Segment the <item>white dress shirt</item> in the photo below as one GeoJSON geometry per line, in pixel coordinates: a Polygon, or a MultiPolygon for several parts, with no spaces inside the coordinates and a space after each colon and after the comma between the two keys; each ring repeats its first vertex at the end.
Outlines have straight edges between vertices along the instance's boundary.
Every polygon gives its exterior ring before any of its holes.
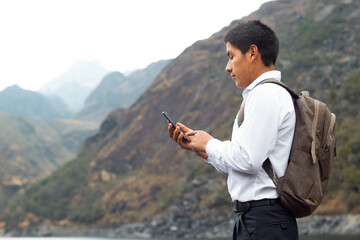
{"type": "Polygon", "coordinates": [[[278,177],[283,176],[287,167],[295,126],[295,113],[292,99],[289,93],[283,88],[275,84],[268,83],[255,86],[266,79],[272,78],[281,81],[281,72],[275,70],[264,73],[260,76],[241,93],[246,101],[244,112],[244,121],[239,128],[237,115],[233,125],[231,141],[220,141],[214,138],[207,143],[206,150],[208,157],[207,162],[211,164],[219,171],[228,173],[228,190],[233,201],[236,200],[243,202],[254,200],[277,198],[279,196],[272,181],[262,167],[264,161],[269,158],[273,168],[278,177]]]}

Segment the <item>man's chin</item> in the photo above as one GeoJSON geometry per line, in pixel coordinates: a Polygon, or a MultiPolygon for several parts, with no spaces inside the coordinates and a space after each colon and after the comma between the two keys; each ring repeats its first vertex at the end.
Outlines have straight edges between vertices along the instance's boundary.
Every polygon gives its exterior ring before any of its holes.
{"type": "Polygon", "coordinates": [[[237,88],[242,88],[240,89],[244,88],[241,83],[242,82],[236,81],[235,84],[237,88]]]}

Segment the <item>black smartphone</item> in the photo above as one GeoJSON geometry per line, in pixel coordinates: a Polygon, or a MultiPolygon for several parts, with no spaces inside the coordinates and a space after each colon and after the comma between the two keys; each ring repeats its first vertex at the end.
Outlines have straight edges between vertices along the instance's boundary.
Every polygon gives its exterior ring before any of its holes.
{"type": "MultiPolygon", "coordinates": [[[[174,123],[169,117],[167,112],[163,111],[162,113],[166,119],[170,122],[175,129],[176,129],[176,125],[174,123]]],[[[183,138],[184,140],[189,142],[189,141],[184,134],[183,138]]]]}

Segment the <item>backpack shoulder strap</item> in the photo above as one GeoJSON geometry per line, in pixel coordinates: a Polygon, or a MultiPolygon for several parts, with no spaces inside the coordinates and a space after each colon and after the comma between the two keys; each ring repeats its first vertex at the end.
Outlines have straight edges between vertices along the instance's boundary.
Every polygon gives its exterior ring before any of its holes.
{"type": "MultiPolygon", "coordinates": [[[[278,80],[274,79],[266,79],[255,86],[255,87],[261,84],[268,83],[273,83],[278,85],[286,89],[292,97],[294,100],[299,99],[299,95],[297,94],[291,89],[282,82],[278,80]]],[[[239,127],[242,123],[244,119],[244,115],[245,99],[244,99],[241,105],[238,116],[238,125],[239,127]]]]}
{"type": "MultiPolygon", "coordinates": [[[[275,185],[276,187],[278,177],[277,176],[272,167],[271,164],[270,160],[267,158],[263,164],[263,168],[275,185]]],[[[299,95],[297,94],[291,89],[282,82],[278,80],[274,79],[267,79],[258,84],[271,83],[273,83],[278,85],[286,89],[294,100],[299,99],[299,95]]],[[[238,125],[240,126],[242,123],[244,119],[244,112],[245,100],[244,100],[241,106],[238,116],[238,125]]]]}
{"type": "Polygon", "coordinates": [[[282,82],[278,80],[274,79],[267,79],[263,81],[259,84],[269,83],[273,83],[278,85],[286,89],[289,93],[294,99],[299,99],[299,95],[297,94],[290,88],[282,82]]]}
{"type": "MultiPolygon", "coordinates": [[[[273,181],[276,187],[277,183],[278,177],[273,169],[270,161],[268,157],[263,164],[263,168],[272,181],[273,181]]],[[[262,82],[261,83],[261,84],[268,83],[273,83],[278,85],[286,89],[293,99],[296,100],[300,98],[298,94],[297,94],[290,88],[285,84],[282,82],[275,79],[267,79],[262,82]]]]}

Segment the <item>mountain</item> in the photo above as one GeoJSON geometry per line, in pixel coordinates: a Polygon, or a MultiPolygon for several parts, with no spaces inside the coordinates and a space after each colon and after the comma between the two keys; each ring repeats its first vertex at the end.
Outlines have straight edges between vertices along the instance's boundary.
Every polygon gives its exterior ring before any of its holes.
{"type": "MultiPolygon", "coordinates": [[[[241,102],[241,91],[234,87],[234,83],[224,70],[227,60],[223,38],[226,32],[240,21],[252,19],[259,19],[271,26],[278,34],[280,41],[280,55],[276,67],[282,71],[284,82],[296,90],[310,90],[310,94],[329,103],[330,108],[339,116],[337,128],[338,155],[335,160],[333,174],[327,193],[316,214],[335,214],[358,213],[360,208],[360,161],[359,116],[360,66],[358,59],[360,52],[360,11],[360,1],[349,1],[303,0],[299,1],[277,1],[266,3],[257,11],[242,20],[235,21],[208,39],[196,42],[170,63],[156,78],[150,86],[132,106],[111,112],[102,124],[98,133],[87,139],[76,160],[67,163],[47,178],[31,186],[17,200],[9,204],[1,219],[8,231],[13,230],[18,233],[37,234],[38,226],[88,226],[93,230],[98,226],[99,232],[88,231],[92,234],[105,234],[113,229],[112,234],[117,237],[133,236],[185,238],[218,237],[219,231],[231,221],[230,198],[226,189],[226,175],[217,173],[213,168],[195,156],[180,149],[167,135],[167,123],[160,113],[164,110],[168,111],[176,121],[182,122],[194,129],[204,129],[220,140],[229,139],[233,122],[241,102]]],[[[227,229],[227,236],[231,235],[231,230],[227,229]]]]}
{"type": "Polygon", "coordinates": [[[58,77],[50,81],[38,90],[40,92],[47,95],[51,95],[60,96],[70,109],[75,112],[80,110],[83,106],[86,98],[93,89],[98,85],[101,80],[108,72],[99,62],[95,61],[78,61],[66,72],[58,77]]]}
{"type": "Polygon", "coordinates": [[[135,71],[128,76],[125,76],[119,72],[115,72],[108,74],[86,99],[84,108],[79,112],[75,118],[88,121],[100,122],[105,119],[105,118],[110,111],[121,108],[126,108],[136,101],[139,96],[147,89],[154,79],[172,60],[161,60],[148,66],[144,69],[135,71]]]}
{"type": "Polygon", "coordinates": [[[0,111],[6,113],[28,117],[46,120],[61,118],[68,118],[72,115],[62,100],[56,97],[47,97],[39,93],[29,90],[25,90],[15,85],[7,88],[0,92],[0,111]]]}
{"type": "Polygon", "coordinates": [[[60,119],[47,122],[49,126],[56,131],[59,136],[62,145],[73,154],[77,154],[81,148],[87,138],[88,137],[96,133],[98,129],[98,125],[93,123],[72,119],[60,119]]]}
{"type": "Polygon", "coordinates": [[[73,120],[42,121],[28,118],[0,113],[0,124],[2,127],[0,133],[0,209],[0,213],[3,211],[4,207],[11,198],[15,194],[30,184],[48,175],[65,162],[75,157],[83,142],[90,134],[94,133],[96,128],[95,124],[86,123],[73,120]]]}

